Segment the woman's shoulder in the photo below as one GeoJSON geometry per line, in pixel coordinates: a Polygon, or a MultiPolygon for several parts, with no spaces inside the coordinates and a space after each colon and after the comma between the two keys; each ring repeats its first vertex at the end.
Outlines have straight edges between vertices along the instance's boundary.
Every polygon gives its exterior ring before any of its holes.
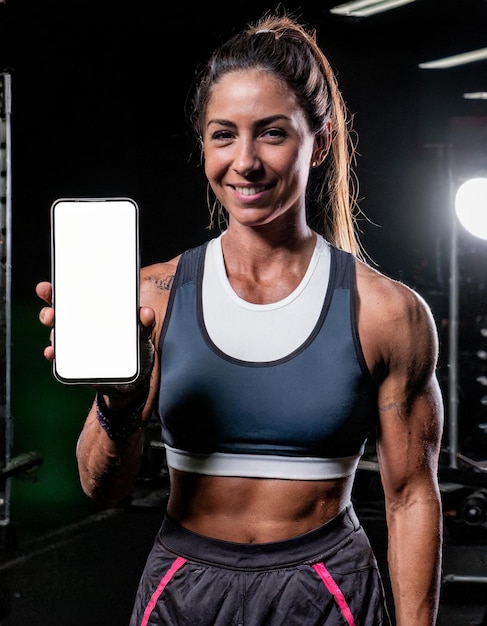
{"type": "Polygon", "coordinates": [[[363,262],[357,261],[357,280],[359,331],[362,340],[377,357],[380,353],[382,359],[390,360],[392,353],[399,358],[424,356],[427,351],[434,359],[437,348],[437,332],[430,306],[419,293],[407,285],[384,274],[363,262]]]}
{"type": "Polygon", "coordinates": [[[158,339],[164,319],[177,267],[180,257],[180,255],[168,261],[153,264],[142,267],[140,274],[140,305],[143,307],[151,307],[155,314],[154,339],[156,345],[158,345],[158,339]]]}
{"type": "Polygon", "coordinates": [[[178,256],[168,261],[151,264],[142,268],[140,274],[140,302],[141,306],[148,306],[153,308],[157,316],[162,312],[163,316],[169,298],[180,256],[178,256]]]}
{"type": "Polygon", "coordinates": [[[181,254],[168,261],[156,263],[145,266],[141,269],[140,278],[140,282],[141,294],[147,293],[148,294],[160,295],[170,291],[181,254]]]}
{"type": "Polygon", "coordinates": [[[368,305],[372,310],[375,308],[392,316],[408,314],[416,309],[420,311],[424,310],[429,311],[429,308],[423,297],[416,291],[404,283],[390,277],[362,261],[357,260],[356,266],[357,288],[360,300],[368,305]]]}

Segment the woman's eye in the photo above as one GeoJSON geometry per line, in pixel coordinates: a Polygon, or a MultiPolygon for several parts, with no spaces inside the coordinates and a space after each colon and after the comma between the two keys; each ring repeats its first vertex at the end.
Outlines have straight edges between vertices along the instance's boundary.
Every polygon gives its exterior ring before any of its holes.
{"type": "Polygon", "coordinates": [[[233,135],[230,131],[224,130],[219,130],[221,131],[217,131],[212,134],[212,139],[215,140],[221,140],[225,141],[226,140],[230,140],[233,136],[233,135]]]}
{"type": "Polygon", "coordinates": [[[278,128],[269,128],[264,131],[263,134],[265,136],[272,138],[272,139],[277,138],[277,139],[286,137],[287,135],[286,131],[282,129],[278,128]]]}

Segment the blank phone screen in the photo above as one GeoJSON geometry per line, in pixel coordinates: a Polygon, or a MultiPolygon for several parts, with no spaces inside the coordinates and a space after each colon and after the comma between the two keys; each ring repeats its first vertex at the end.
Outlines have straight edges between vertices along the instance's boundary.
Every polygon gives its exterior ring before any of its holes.
{"type": "Polygon", "coordinates": [[[55,317],[53,333],[54,356],[53,371],[59,382],[75,384],[118,384],[130,382],[139,374],[139,329],[138,324],[139,276],[138,208],[134,201],[124,198],[106,198],[102,199],[59,199],[51,206],[51,235],[53,302],[55,317]]]}

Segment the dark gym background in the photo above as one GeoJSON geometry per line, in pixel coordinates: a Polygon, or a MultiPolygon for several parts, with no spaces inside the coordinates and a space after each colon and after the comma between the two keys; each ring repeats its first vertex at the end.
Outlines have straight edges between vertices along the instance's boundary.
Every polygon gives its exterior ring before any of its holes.
{"type": "MultiPolygon", "coordinates": [[[[117,509],[101,512],[85,499],[79,486],[73,448],[93,395],[89,390],[57,384],[41,353],[49,335],[36,319],[41,305],[33,292],[37,281],[49,278],[49,208],[55,199],[65,196],[130,196],[140,207],[142,264],[164,260],[209,237],[206,186],[193,136],[185,117],[186,98],[199,65],[221,40],[278,3],[243,1],[193,4],[102,0],[0,0],[0,70],[12,77],[12,280],[11,409],[14,427],[12,458],[32,453],[33,463],[10,477],[10,520],[0,528],[0,624],[10,626],[65,624],[123,626],[127,621],[136,584],[160,519],[160,508],[167,490],[161,450],[149,441],[146,462],[132,498],[117,509]]],[[[459,450],[469,461],[452,469],[448,451],[450,235],[451,229],[450,174],[455,184],[466,174],[487,173],[487,100],[465,100],[464,92],[487,92],[487,66],[485,61],[446,70],[419,70],[420,62],[487,46],[487,0],[423,0],[370,18],[348,19],[329,14],[339,0],[304,0],[282,4],[316,27],[320,42],[335,69],[359,137],[357,169],[362,208],[367,218],[360,221],[364,246],[380,270],[418,290],[432,306],[442,342],[439,372],[447,413],[441,480],[445,507],[445,557],[441,625],[487,625],[485,591],[487,579],[487,494],[482,462],[487,456],[487,406],[480,404],[483,391],[474,380],[484,372],[475,352],[483,347],[480,331],[486,319],[487,242],[459,231],[459,450]]],[[[359,472],[356,489],[357,504],[383,562],[385,540],[379,481],[372,461],[359,472]]]]}

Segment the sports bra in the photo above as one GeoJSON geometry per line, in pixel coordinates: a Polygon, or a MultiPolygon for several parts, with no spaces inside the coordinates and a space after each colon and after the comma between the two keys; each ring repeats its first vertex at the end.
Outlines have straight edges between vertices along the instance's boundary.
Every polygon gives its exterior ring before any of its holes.
{"type": "MultiPolygon", "coordinates": [[[[320,480],[343,477],[354,474],[371,430],[376,425],[377,389],[366,366],[358,336],[356,317],[355,260],[350,254],[330,245],[330,263],[328,287],[322,286],[322,304],[307,336],[289,353],[271,360],[244,360],[226,353],[212,340],[205,324],[203,302],[207,308],[213,294],[203,293],[204,276],[210,266],[206,261],[209,241],[183,253],[178,263],[160,339],[161,375],[158,408],[168,465],[176,469],[208,475],[320,480]]],[[[218,308],[218,299],[212,304],[218,308]]]]}

